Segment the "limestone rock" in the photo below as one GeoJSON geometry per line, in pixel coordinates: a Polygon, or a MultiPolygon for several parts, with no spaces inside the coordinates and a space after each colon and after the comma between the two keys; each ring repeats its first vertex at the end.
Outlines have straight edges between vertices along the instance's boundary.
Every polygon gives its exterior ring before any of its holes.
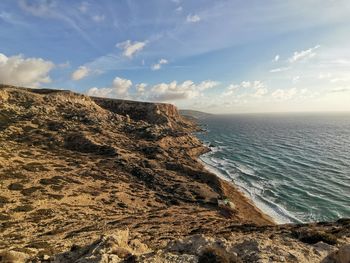
{"type": "Polygon", "coordinates": [[[53,262],[56,263],[67,263],[71,262],[82,263],[116,263],[121,262],[136,255],[144,254],[150,251],[148,247],[144,244],[137,240],[132,240],[132,242],[129,242],[129,230],[120,230],[112,234],[103,236],[98,240],[90,245],[81,248],[75,249],[72,251],[60,254],[56,256],[53,262]]]}

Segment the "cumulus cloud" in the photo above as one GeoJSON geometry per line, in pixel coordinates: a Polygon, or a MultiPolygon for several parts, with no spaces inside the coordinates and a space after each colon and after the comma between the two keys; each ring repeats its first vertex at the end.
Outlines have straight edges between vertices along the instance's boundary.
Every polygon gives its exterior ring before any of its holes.
{"type": "Polygon", "coordinates": [[[141,84],[137,84],[136,87],[136,88],[138,95],[143,95],[145,92],[145,88],[146,90],[147,84],[145,83],[139,83],[141,84]]]}
{"type": "Polygon", "coordinates": [[[198,15],[194,14],[195,15],[189,14],[186,19],[187,22],[191,23],[195,23],[200,21],[201,19],[198,15]]]}
{"type": "Polygon", "coordinates": [[[289,62],[292,63],[303,60],[316,56],[316,52],[315,52],[319,47],[320,49],[320,45],[316,45],[315,47],[306,50],[298,51],[294,52],[293,56],[288,59],[289,62]]]}
{"type": "Polygon", "coordinates": [[[216,81],[209,80],[201,82],[197,85],[197,89],[200,91],[202,91],[213,88],[219,85],[220,83],[216,81]]]}
{"type": "Polygon", "coordinates": [[[4,54],[0,54],[0,81],[4,84],[15,85],[20,86],[39,87],[43,83],[47,83],[52,82],[48,74],[53,69],[54,65],[51,61],[47,61],[40,58],[25,58],[21,55],[19,55],[8,57],[4,54]]]}
{"type": "Polygon", "coordinates": [[[230,84],[222,94],[224,97],[233,95],[237,92],[236,91],[240,89],[244,92],[245,96],[260,97],[265,96],[268,92],[268,90],[263,82],[261,81],[255,80],[257,81],[243,81],[239,84],[230,84]]]}
{"type": "Polygon", "coordinates": [[[197,97],[202,96],[203,91],[210,89],[218,85],[218,82],[209,80],[198,83],[194,83],[193,81],[189,80],[179,83],[177,81],[173,81],[169,83],[161,83],[149,86],[145,83],[139,83],[134,86],[133,92],[129,92],[133,86],[132,82],[129,80],[116,77],[110,87],[99,88],[95,87],[92,88],[87,91],[87,94],[91,96],[103,97],[122,98],[128,98],[145,100],[154,101],[170,101],[190,99],[197,97]]]}
{"type": "Polygon", "coordinates": [[[131,80],[125,79],[118,77],[116,77],[113,81],[111,86],[110,87],[100,88],[94,87],[88,90],[87,93],[89,96],[104,97],[112,97],[123,98],[128,97],[128,92],[131,87],[132,87],[132,83],[131,80]]]}
{"type": "Polygon", "coordinates": [[[271,94],[272,98],[273,98],[277,100],[288,100],[293,98],[297,95],[298,91],[296,88],[293,88],[289,89],[285,89],[287,90],[279,89],[276,90],[271,94]]]}
{"type": "Polygon", "coordinates": [[[87,95],[97,97],[112,97],[113,89],[111,88],[101,88],[93,87],[87,91],[87,95]]]}
{"type": "Polygon", "coordinates": [[[256,90],[260,89],[265,88],[265,84],[261,81],[257,80],[255,81],[243,81],[241,84],[242,87],[245,88],[252,88],[256,90]]]}
{"type": "Polygon", "coordinates": [[[226,90],[223,94],[224,97],[230,96],[234,94],[239,87],[239,85],[232,84],[228,86],[226,90]]]}
{"type": "Polygon", "coordinates": [[[113,80],[113,88],[115,91],[117,95],[121,95],[122,96],[126,95],[129,89],[130,87],[131,89],[132,84],[131,80],[121,78],[117,77],[113,80]]]}
{"type": "Polygon", "coordinates": [[[129,40],[116,44],[116,48],[117,47],[123,50],[123,55],[129,58],[132,58],[135,54],[139,52],[145,47],[147,43],[145,42],[140,42],[134,41],[136,42],[130,42],[132,41],[129,40]]]}
{"type": "Polygon", "coordinates": [[[159,62],[153,65],[152,65],[151,69],[155,71],[161,69],[162,65],[167,64],[168,64],[168,61],[165,59],[161,59],[158,61],[159,62]]]}
{"type": "Polygon", "coordinates": [[[170,101],[187,99],[191,99],[200,96],[202,91],[208,89],[212,88],[218,85],[218,82],[213,81],[209,80],[196,84],[192,80],[187,80],[182,83],[178,83],[174,81],[170,83],[163,83],[153,86],[151,90],[149,95],[149,99],[156,101],[170,101]]]}
{"type": "Polygon", "coordinates": [[[85,66],[80,66],[79,68],[72,73],[71,78],[71,79],[76,81],[79,80],[80,80],[86,77],[91,73],[90,69],[85,66]]]}

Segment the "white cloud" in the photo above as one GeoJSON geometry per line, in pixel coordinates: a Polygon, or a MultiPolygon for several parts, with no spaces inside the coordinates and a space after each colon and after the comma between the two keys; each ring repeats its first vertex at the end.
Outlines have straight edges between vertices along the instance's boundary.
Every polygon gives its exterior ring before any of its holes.
{"type": "Polygon", "coordinates": [[[289,62],[292,63],[303,60],[316,56],[316,52],[315,52],[319,47],[320,49],[320,45],[316,45],[315,47],[306,50],[298,51],[294,52],[293,56],[288,59],[289,62]]]}
{"type": "Polygon", "coordinates": [[[88,90],[87,93],[89,96],[104,97],[111,97],[124,98],[128,97],[128,92],[131,87],[132,87],[132,83],[131,80],[125,79],[118,77],[116,77],[113,81],[111,87],[101,88],[94,87],[88,90]]]}
{"type": "Polygon", "coordinates": [[[87,91],[87,95],[97,97],[111,97],[112,92],[113,94],[113,89],[111,88],[100,88],[94,87],[92,88],[87,91]]]}
{"type": "Polygon", "coordinates": [[[132,42],[129,40],[125,41],[117,44],[117,45],[115,46],[123,50],[123,55],[129,58],[131,58],[138,52],[139,52],[146,46],[147,42],[140,42],[134,41],[136,42],[132,42]]]}
{"type": "Polygon", "coordinates": [[[138,96],[143,96],[146,90],[145,90],[147,86],[147,84],[145,83],[139,83],[141,84],[136,84],[136,89],[138,96]]]}
{"type": "Polygon", "coordinates": [[[275,62],[279,61],[280,57],[279,55],[276,55],[274,59],[275,62]]]}
{"type": "Polygon", "coordinates": [[[259,98],[266,95],[268,93],[268,89],[264,87],[263,87],[256,89],[255,94],[254,92],[253,97],[259,98]]]}
{"type": "Polygon", "coordinates": [[[267,94],[268,90],[263,82],[257,80],[255,81],[243,81],[239,84],[230,84],[222,94],[223,97],[231,96],[235,94],[239,89],[244,93],[244,96],[251,96],[257,98],[261,97],[267,94]],[[253,92],[249,91],[252,90],[253,92]]]}
{"type": "Polygon", "coordinates": [[[93,21],[97,22],[97,23],[101,22],[105,20],[105,15],[96,15],[92,16],[93,21]]]}
{"type": "Polygon", "coordinates": [[[99,88],[95,87],[88,90],[87,93],[90,96],[104,97],[137,99],[153,101],[173,101],[180,100],[191,99],[202,96],[204,91],[215,87],[220,83],[210,80],[203,81],[199,83],[194,83],[193,81],[189,80],[179,83],[177,81],[173,81],[169,83],[161,83],[149,86],[145,83],[139,83],[134,86],[134,92],[129,92],[134,84],[129,80],[116,77],[110,87],[99,88]]]}
{"type": "Polygon", "coordinates": [[[117,95],[125,96],[130,88],[131,88],[132,84],[131,80],[121,78],[117,77],[113,80],[113,88],[115,91],[117,95]]]}
{"type": "Polygon", "coordinates": [[[206,81],[204,81],[198,84],[197,87],[199,91],[202,91],[213,88],[219,85],[220,83],[216,81],[208,80],[206,81]]]}
{"type": "Polygon", "coordinates": [[[34,87],[39,87],[43,83],[47,83],[52,82],[48,74],[52,69],[54,65],[51,61],[47,61],[40,58],[25,58],[21,55],[19,55],[8,57],[5,55],[0,53],[0,79],[3,84],[34,87]]]}
{"type": "Polygon", "coordinates": [[[230,84],[232,85],[229,85],[225,92],[223,94],[224,97],[228,96],[232,96],[236,91],[239,87],[239,85],[234,84],[230,84]]]}
{"type": "Polygon", "coordinates": [[[298,90],[296,88],[286,89],[288,90],[279,89],[275,90],[271,95],[273,99],[280,100],[284,101],[287,100],[294,98],[297,94],[298,90]]]}
{"type": "Polygon", "coordinates": [[[282,67],[280,68],[271,69],[270,72],[271,73],[275,73],[282,72],[286,71],[290,69],[290,67],[282,67]]]}
{"type": "Polygon", "coordinates": [[[91,73],[90,69],[85,66],[80,66],[79,68],[72,73],[71,78],[71,79],[76,81],[79,80],[80,80],[86,77],[91,73]]]}
{"type": "Polygon", "coordinates": [[[260,81],[254,81],[252,82],[248,81],[244,81],[241,83],[241,87],[246,88],[252,88],[256,90],[260,89],[265,88],[265,85],[260,81]]]}
{"type": "Polygon", "coordinates": [[[168,64],[168,61],[165,59],[160,59],[157,64],[152,65],[151,69],[155,71],[156,70],[157,70],[161,69],[162,65],[167,64],[168,64]]]}
{"type": "Polygon", "coordinates": [[[178,83],[174,81],[170,83],[164,83],[158,84],[152,87],[149,95],[149,99],[155,101],[170,101],[187,99],[191,99],[200,96],[202,91],[207,89],[212,88],[218,85],[218,82],[212,81],[211,80],[200,82],[202,83],[196,84],[192,80],[187,80],[182,83],[178,83]]]}
{"type": "Polygon", "coordinates": [[[187,22],[191,23],[195,23],[200,21],[201,19],[198,15],[194,14],[196,15],[189,14],[186,19],[187,22]]]}

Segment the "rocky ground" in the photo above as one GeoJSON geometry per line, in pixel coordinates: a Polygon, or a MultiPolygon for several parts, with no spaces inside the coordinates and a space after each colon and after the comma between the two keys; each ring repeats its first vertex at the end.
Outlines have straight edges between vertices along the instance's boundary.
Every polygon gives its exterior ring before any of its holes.
{"type": "Polygon", "coordinates": [[[319,262],[333,251],[333,257],[345,258],[350,252],[344,245],[349,243],[349,220],[320,224],[275,226],[272,220],[260,211],[232,185],[207,172],[197,160],[198,155],[208,150],[191,133],[197,128],[189,121],[180,116],[175,107],[171,105],[92,98],[67,91],[33,90],[0,85],[0,262],[319,262]]]}

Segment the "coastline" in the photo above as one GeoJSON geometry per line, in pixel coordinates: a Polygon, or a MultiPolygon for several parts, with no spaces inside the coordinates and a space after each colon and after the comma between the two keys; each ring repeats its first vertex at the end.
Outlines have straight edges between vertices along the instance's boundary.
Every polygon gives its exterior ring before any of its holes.
{"type": "Polygon", "coordinates": [[[197,157],[197,160],[201,166],[202,165],[204,170],[210,173],[215,175],[222,183],[225,195],[229,200],[232,200],[240,214],[246,219],[248,218],[254,222],[259,225],[277,225],[277,223],[274,218],[273,218],[257,206],[244,192],[240,190],[240,188],[231,181],[229,181],[218,173],[217,173],[207,164],[200,158],[202,154],[197,157]]]}
{"type": "MultiPolygon", "coordinates": [[[[200,158],[212,151],[209,147],[205,145],[203,141],[198,138],[195,134],[192,134],[200,143],[205,150],[203,150],[195,156],[197,162],[201,165],[203,170],[211,174],[212,174],[222,182],[225,195],[228,199],[232,200],[236,206],[237,210],[243,215],[242,221],[245,221],[246,219],[250,219],[259,225],[276,225],[281,224],[277,220],[267,213],[262,209],[240,189],[241,188],[231,180],[229,180],[200,158]]],[[[198,122],[198,119],[194,117],[189,121],[195,124],[197,131],[203,131],[203,130],[198,122]]],[[[184,117],[188,119],[188,116],[182,116],[184,117]]]]}
{"type": "MultiPolygon", "coordinates": [[[[345,161],[340,157],[339,163],[334,158],[337,150],[331,151],[331,148],[337,149],[334,140],[326,141],[324,149],[314,146],[323,139],[320,132],[324,128],[327,132],[327,138],[332,134],[343,132],[347,120],[343,117],[336,120],[331,125],[327,126],[329,118],[320,116],[304,119],[305,118],[283,116],[266,119],[267,124],[263,134],[259,134],[252,129],[256,125],[261,126],[265,120],[257,116],[246,119],[242,116],[222,116],[218,115],[199,120],[199,124],[208,131],[196,134],[212,151],[199,157],[217,174],[233,183],[264,212],[272,217],[279,224],[293,223],[297,224],[320,221],[330,221],[349,216],[346,192],[347,169],[345,161]],[[303,135],[309,124],[317,141],[306,135],[307,149],[304,155],[297,155],[303,150],[299,146],[295,134],[303,135]],[[288,126],[299,125],[294,135],[288,133],[288,126]],[[326,184],[318,184],[322,180],[326,184]],[[286,140],[281,140],[282,136],[286,140]]],[[[342,142],[347,146],[347,140],[342,142]]]]}
{"type": "Polygon", "coordinates": [[[318,262],[332,251],[349,242],[349,219],[300,225],[296,224],[278,225],[235,186],[209,170],[199,157],[210,150],[193,133],[199,126],[178,115],[176,106],[163,104],[145,104],[141,102],[127,102],[124,109],[118,100],[98,100],[98,105],[89,97],[71,92],[21,89],[17,87],[0,87],[0,99],[6,111],[0,117],[4,124],[0,133],[0,177],[4,183],[0,185],[0,232],[3,238],[0,242],[0,258],[11,259],[25,258],[34,262],[76,262],[95,257],[95,262],[114,257],[119,263],[131,257],[142,262],[197,262],[199,257],[203,256],[203,247],[213,248],[217,252],[237,257],[243,262],[259,262],[263,259],[269,262],[277,256],[281,257],[281,262],[318,262]],[[321,241],[330,245],[322,253],[315,249],[316,243],[321,241]],[[135,109],[145,114],[139,116],[128,114],[135,109]],[[142,116],[143,121],[133,120],[142,116]]]}
{"type": "Polygon", "coordinates": [[[264,205],[260,205],[252,199],[249,195],[249,193],[246,193],[244,188],[242,188],[238,185],[231,179],[231,180],[223,175],[214,167],[204,161],[201,157],[203,155],[199,156],[199,162],[203,165],[206,170],[210,172],[215,174],[216,176],[232,185],[235,189],[237,191],[245,198],[249,200],[255,208],[265,216],[269,218],[273,223],[277,225],[284,224],[293,223],[291,222],[284,222],[280,220],[279,219],[276,215],[274,217],[274,213],[270,211],[270,214],[267,207],[264,207],[264,205]]]}

